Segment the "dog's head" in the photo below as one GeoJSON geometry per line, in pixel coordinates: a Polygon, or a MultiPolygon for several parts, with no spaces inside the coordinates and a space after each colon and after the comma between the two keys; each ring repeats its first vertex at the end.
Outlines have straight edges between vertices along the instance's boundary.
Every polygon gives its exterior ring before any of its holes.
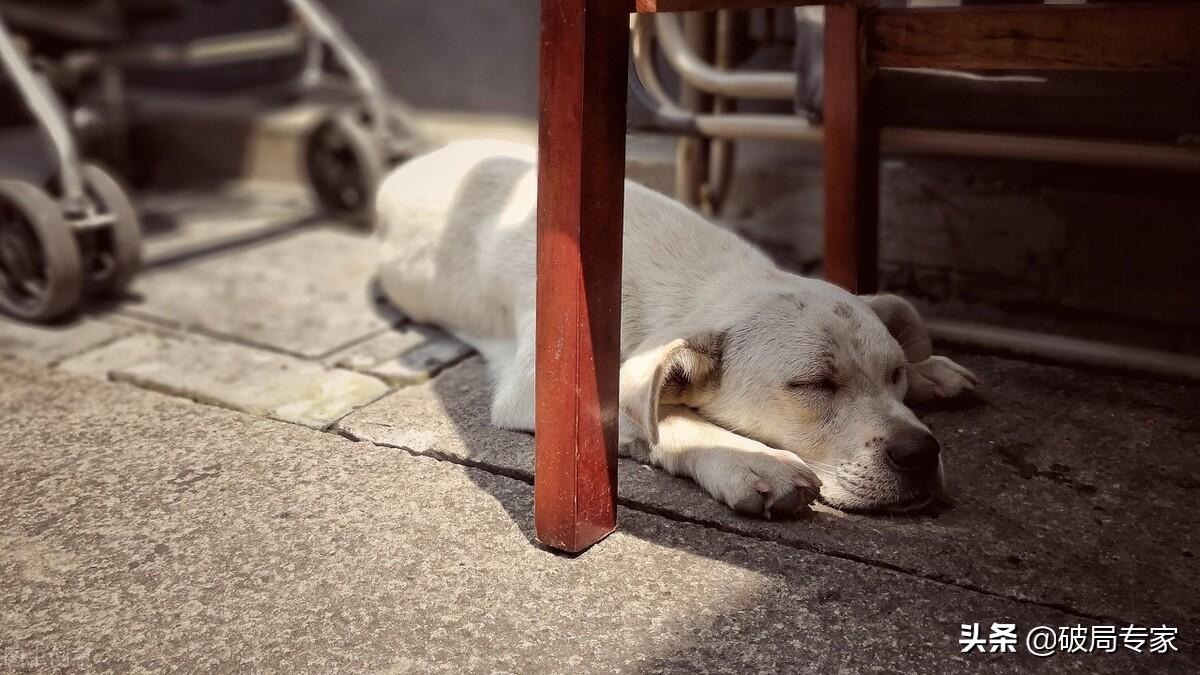
{"type": "Polygon", "coordinates": [[[899,511],[915,509],[929,503],[941,488],[940,446],[932,434],[904,403],[907,386],[906,363],[922,361],[931,355],[930,339],[916,311],[908,302],[891,295],[857,297],[823,282],[805,280],[798,290],[786,289],[753,296],[721,330],[700,332],[645,351],[628,360],[622,368],[622,407],[655,443],[658,404],[677,403],[691,406],[726,428],[803,457],[823,481],[821,497],[828,504],[843,509],[899,511]]]}

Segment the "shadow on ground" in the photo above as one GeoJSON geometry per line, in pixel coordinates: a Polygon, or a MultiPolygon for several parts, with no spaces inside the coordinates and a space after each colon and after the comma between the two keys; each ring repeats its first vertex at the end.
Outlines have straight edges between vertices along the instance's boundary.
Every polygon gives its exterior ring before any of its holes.
{"type": "MultiPolygon", "coordinates": [[[[964,603],[955,618],[943,612],[924,632],[931,649],[955,649],[960,621],[1001,619],[969,615],[967,598],[1001,602],[1001,613],[1021,615],[1023,625],[1081,623],[1178,627],[1184,644],[1200,625],[1200,574],[1195,559],[1197,533],[1191,516],[1200,474],[1200,391],[1193,387],[1159,383],[980,356],[955,356],[983,378],[982,397],[949,402],[924,412],[924,417],[943,444],[953,505],[943,510],[902,517],[848,515],[822,507],[793,522],[775,523],[738,517],[706,496],[697,486],[628,460],[619,460],[620,503],[628,508],[816,554],[823,560],[872,568],[905,589],[880,606],[853,608],[856,617],[879,616],[881,623],[901,608],[920,606],[914,587],[964,603]]],[[[489,425],[487,377],[481,359],[475,358],[448,371],[429,384],[398,392],[341,422],[340,427],[354,437],[476,467],[533,484],[533,438],[528,434],[497,430],[489,425]]],[[[622,531],[771,576],[772,565],[689,544],[666,526],[622,531]]],[[[465,207],[452,209],[452,225],[497,216],[465,207]]],[[[532,543],[531,510],[504,507],[532,543]]],[[[478,171],[466,178],[458,195],[471,195],[477,188],[478,171]]],[[[851,593],[852,584],[836,583],[823,593],[851,593]]],[[[833,617],[852,608],[831,606],[822,610],[833,617]]],[[[781,617],[815,610],[788,606],[781,617]]],[[[687,649],[705,649],[702,640],[687,649]]],[[[735,606],[728,617],[747,609],[735,606]]]]}
{"type": "MultiPolygon", "coordinates": [[[[847,515],[822,507],[790,523],[741,518],[709,498],[696,485],[626,459],[620,459],[621,532],[768,576],[779,576],[778,561],[738,555],[738,547],[713,549],[707,539],[690,540],[688,523],[778,545],[780,553],[803,554],[811,565],[834,564],[837,570],[866,568],[883,578],[865,582],[843,572],[814,575],[821,585],[791,588],[796,597],[770,607],[782,626],[813,614],[831,622],[877,616],[881,633],[890,634],[898,621],[917,621],[928,644],[905,643],[903,649],[955,654],[960,621],[1017,621],[1021,626],[1091,624],[1177,626],[1184,645],[1195,626],[1195,528],[1180,521],[1195,493],[1196,460],[1191,451],[1200,437],[1193,389],[975,356],[960,357],[988,382],[986,401],[926,413],[925,417],[944,442],[954,504],[942,511],[901,517],[847,515]],[[976,602],[988,604],[991,614],[979,615],[976,602]],[[630,509],[662,518],[633,518],[630,509]],[[1125,448],[1104,456],[1098,448],[1125,448]],[[927,602],[946,603],[934,611],[927,602]]],[[[532,484],[533,436],[491,428],[488,417],[488,389],[483,362],[476,356],[423,386],[399,391],[342,424],[353,436],[470,466],[532,484]]],[[[533,545],[531,500],[512,501],[495,497],[533,545]]],[[[766,601],[760,598],[730,603],[713,626],[737,624],[766,601]]],[[[674,653],[716,650],[704,638],[674,653]]],[[[1083,662],[1089,668],[1118,668],[1117,660],[1083,662]]],[[[653,569],[644,579],[629,579],[631,586],[653,582],[653,569]]],[[[495,485],[490,479],[476,482],[485,493],[495,485]]]]}

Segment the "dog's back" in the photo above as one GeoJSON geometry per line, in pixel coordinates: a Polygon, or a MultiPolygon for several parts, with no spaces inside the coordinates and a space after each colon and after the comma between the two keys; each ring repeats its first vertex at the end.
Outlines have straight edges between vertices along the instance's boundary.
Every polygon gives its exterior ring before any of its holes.
{"type": "Polygon", "coordinates": [[[536,150],[527,146],[499,141],[465,141],[449,145],[398,167],[382,184],[376,202],[382,257],[379,282],[389,299],[414,320],[438,323],[448,328],[480,338],[501,338],[510,335],[514,293],[534,281],[535,233],[531,226],[536,202],[536,150]]]}
{"type": "MultiPolygon", "coordinates": [[[[533,311],[536,246],[536,148],[500,141],[462,141],[410,161],[393,172],[381,187],[377,202],[383,257],[380,280],[387,297],[413,319],[441,324],[465,337],[484,340],[512,338],[518,313],[533,311]]],[[[737,305],[735,277],[777,274],[775,266],[754,248],[671,199],[630,181],[625,182],[622,347],[633,348],[657,325],[686,325],[688,315],[697,305],[725,297],[737,305]]]]}

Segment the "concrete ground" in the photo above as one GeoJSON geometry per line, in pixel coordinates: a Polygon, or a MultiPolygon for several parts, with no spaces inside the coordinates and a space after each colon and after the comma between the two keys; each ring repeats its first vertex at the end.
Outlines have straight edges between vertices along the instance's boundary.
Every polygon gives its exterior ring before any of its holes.
{"type": "Polygon", "coordinates": [[[1041,667],[1067,672],[1196,672],[1200,601],[1194,500],[1200,485],[1200,389],[973,355],[956,355],[986,381],[980,396],[921,412],[945,447],[954,503],[936,512],[900,517],[846,515],[821,506],[791,523],[737,517],[688,482],[622,459],[620,531],[578,557],[559,556],[534,544],[531,519],[532,437],[490,428],[483,365],[467,348],[434,328],[411,324],[380,301],[371,287],[374,248],[367,236],[314,214],[302,192],[257,184],[145,196],[147,266],[126,300],[91,309],[69,324],[43,329],[0,320],[0,672],[87,671],[486,672],[1009,672],[1041,667]],[[1033,627],[1175,627],[1174,651],[1137,653],[1121,641],[1113,653],[1061,653],[1041,661],[1029,654],[1023,639],[1033,627]],[[1019,653],[960,653],[962,625],[1017,624],[1019,653]]]}

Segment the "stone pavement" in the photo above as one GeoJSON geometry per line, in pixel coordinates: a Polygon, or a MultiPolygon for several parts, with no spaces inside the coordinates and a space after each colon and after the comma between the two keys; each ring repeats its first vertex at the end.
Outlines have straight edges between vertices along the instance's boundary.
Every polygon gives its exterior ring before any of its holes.
{"type": "Polygon", "coordinates": [[[738,518],[686,482],[634,463],[621,462],[621,530],[578,558],[555,555],[531,543],[532,437],[489,427],[482,364],[462,345],[437,330],[407,323],[372,294],[373,246],[368,238],[314,217],[294,194],[235,194],[245,228],[225,229],[197,195],[174,195],[152,202],[163,226],[130,298],[51,329],[0,321],[0,608],[0,672],[216,670],[222,671],[775,672],[1016,671],[1038,665],[1028,655],[958,653],[961,623],[1069,626],[1080,624],[1176,626],[1178,654],[1057,655],[1044,664],[1066,672],[1195,672],[1200,591],[1194,504],[1200,470],[1200,390],[979,356],[961,357],[986,380],[982,398],[923,412],[946,448],[955,504],[936,513],[902,517],[851,516],[820,507],[793,523],[738,518]]]}
{"type": "Polygon", "coordinates": [[[313,216],[310,205],[293,190],[259,188],[253,193],[209,195],[207,202],[192,192],[150,197],[144,205],[148,212],[147,265],[127,300],[114,307],[99,307],[71,324],[46,328],[23,325],[0,319],[0,352],[76,373],[120,381],[190,399],[323,429],[352,410],[402,386],[420,382],[468,355],[468,348],[435,328],[411,325],[372,292],[375,247],[369,237],[313,216]]]}
{"type": "MultiPolygon", "coordinates": [[[[50,371],[21,361],[0,361],[1,459],[5,465],[0,543],[0,645],[4,671],[443,672],[856,672],[1015,671],[1036,666],[1026,654],[959,654],[956,642],[961,621],[1010,621],[1020,626],[1093,624],[1091,617],[870,562],[833,555],[639,509],[621,509],[621,530],[580,557],[557,556],[531,543],[531,486],[508,476],[115,384],[50,371]]],[[[1194,646],[1182,643],[1182,653],[1055,656],[1056,671],[1087,672],[1195,668],[1194,646]]],[[[699,499],[693,492],[666,481],[662,487],[699,499]]],[[[864,536],[848,528],[846,539],[864,536]]]]}

